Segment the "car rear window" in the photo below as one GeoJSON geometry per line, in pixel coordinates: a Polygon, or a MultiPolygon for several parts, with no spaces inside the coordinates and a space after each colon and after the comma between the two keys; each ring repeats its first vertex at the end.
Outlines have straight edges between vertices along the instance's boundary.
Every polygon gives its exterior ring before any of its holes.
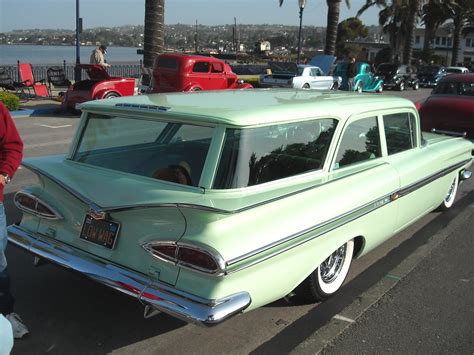
{"type": "Polygon", "coordinates": [[[264,183],[308,172],[322,169],[337,123],[336,119],[319,119],[309,121],[275,125],[255,128],[239,129],[227,129],[223,148],[213,186],[216,189],[225,189],[245,187],[264,183]]]}
{"type": "Polygon", "coordinates": [[[90,114],[72,160],[86,164],[163,180],[197,186],[198,185],[213,133],[214,127],[201,126],[165,121],[92,114],[90,114]],[[186,182],[174,180],[176,170],[182,170],[183,168],[189,176],[186,182]]]}

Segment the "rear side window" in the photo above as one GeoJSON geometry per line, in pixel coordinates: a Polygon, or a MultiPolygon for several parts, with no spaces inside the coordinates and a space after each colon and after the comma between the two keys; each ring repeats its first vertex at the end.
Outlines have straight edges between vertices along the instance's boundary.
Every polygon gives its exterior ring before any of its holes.
{"type": "Polygon", "coordinates": [[[178,62],[175,58],[159,57],[157,61],[157,67],[159,68],[174,69],[178,69],[178,62]]]}
{"type": "Polygon", "coordinates": [[[335,119],[320,119],[316,120],[245,129],[227,129],[222,153],[213,187],[217,189],[227,189],[252,186],[316,170],[322,169],[337,122],[335,119]]]}
{"type": "Polygon", "coordinates": [[[389,155],[395,154],[401,152],[414,148],[416,145],[416,124],[415,117],[409,113],[399,113],[395,114],[387,115],[383,116],[384,127],[387,145],[387,150],[389,155]]]}
{"type": "Polygon", "coordinates": [[[340,168],[352,164],[376,158],[381,156],[379,129],[376,117],[368,117],[353,122],[348,125],[342,136],[335,163],[334,168],[340,168]]]}
{"type": "Polygon", "coordinates": [[[198,62],[194,64],[193,68],[193,72],[200,72],[205,73],[209,72],[209,63],[207,62],[198,62]]]}

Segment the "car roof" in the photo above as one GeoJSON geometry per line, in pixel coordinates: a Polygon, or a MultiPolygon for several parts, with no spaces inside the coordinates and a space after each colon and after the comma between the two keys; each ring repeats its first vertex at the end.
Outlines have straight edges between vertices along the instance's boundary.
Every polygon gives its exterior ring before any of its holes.
{"type": "Polygon", "coordinates": [[[222,60],[211,56],[196,55],[192,55],[180,53],[163,53],[165,54],[161,54],[157,57],[163,57],[174,58],[182,60],[199,60],[216,61],[223,62],[222,60]]]}
{"type": "Polygon", "coordinates": [[[445,68],[448,69],[452,69],[465,70],[469,70],[465,67],[459,66],[449,66],[445,68]]]}
{"type": "Polygon", "coordinates": [[[443,82],[457,82],[474,83],[474,73],[461,73],[459,74],[451,74],[446,76],[441,79],[440,83],[443,82]]]}
{"type": "Polygon", "coordinates": [[[233,126],[250,126],[274,124],[317,117],[332,117],[345,119],[353,114],[385,109],[392,107],[409,107],[413,109],[414,105],[410,100],[385,95],[361,94],[345,92],[287,89],[249,89],[245,90],[227,90],[156,94],[122,97],[114,99],[90,101],[81,105],[81,109],[91,112],[109,114],[117,114],[161,119],[165,117],[170,120],[183,120],[188,122],[218,124],[233,126]]]}

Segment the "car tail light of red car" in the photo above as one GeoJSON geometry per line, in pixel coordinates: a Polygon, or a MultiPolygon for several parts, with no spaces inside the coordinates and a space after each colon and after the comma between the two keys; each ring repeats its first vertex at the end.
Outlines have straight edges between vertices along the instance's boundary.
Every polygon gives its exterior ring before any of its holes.
{"type": "Polygon", "coordinates": [[[150,242],[142,245],[143,248],[154,256],[165,261],[174,263],[179,266],[206,273],[211,274],[222,274],[225,267],[225,263],[220,255],[215,252],[211,253],[211,252],[200,247],[188,245],[179,245],[173,242],[150,242]]]}

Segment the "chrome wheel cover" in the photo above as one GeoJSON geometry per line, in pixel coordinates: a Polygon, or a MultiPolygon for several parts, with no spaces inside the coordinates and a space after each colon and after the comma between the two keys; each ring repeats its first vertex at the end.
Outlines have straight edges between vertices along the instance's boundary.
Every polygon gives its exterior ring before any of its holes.
{"type": "Polygon", "coordinates": [[[454,179],[449,189],[445,199],[445,203],[449,203],[454,197],[456,189],[456,185],[457,183],[456,179],[454,179]]]}
{"type": "Polygon", "coordinates": [[[324,283],[330,283],[337,279],[339,276],[343,267],[346,255],[346,244],[345,244],[339,248],[332,254],[320,265],[319,270],[321,278],[324,283]]]}

